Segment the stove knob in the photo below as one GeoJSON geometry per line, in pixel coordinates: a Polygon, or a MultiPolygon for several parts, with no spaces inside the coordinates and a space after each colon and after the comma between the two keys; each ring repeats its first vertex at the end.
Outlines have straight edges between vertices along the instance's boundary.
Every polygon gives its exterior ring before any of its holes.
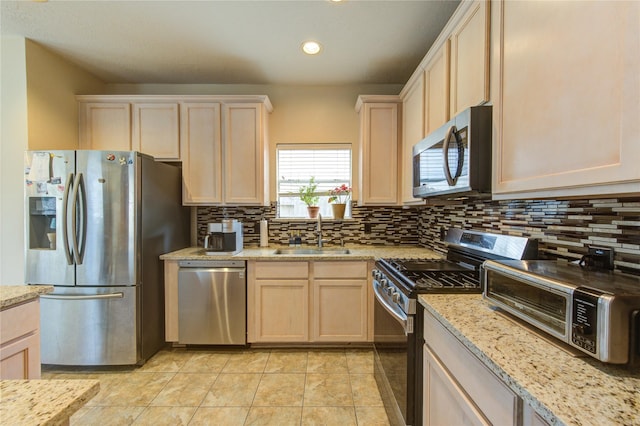
{"type": "Polygon", "coordinates": [[[388,296],[392,296],[392,295],[394,292],[394,290],[392,286],[388,286],[386,289],[386,292],[388,296]]]}
{"type": "Polygon", "coordinates": [[[380,281],[380,284],[383,289],[387,289],[388,287],[388,280],[386,278],[382,278],[380,281]]]}
{"type": "Polygon", "coordinates": [[[393,292],[392,297],[392,301],[395,303],[400,303],[400,294],[397,292],[393,292]]]}
{"type": "Polygon", "coordinates": [[[380,278],[381,274],[378,270],[373,270],[372,273],[373,278],[377,280],[378,279],[380,278]]]}

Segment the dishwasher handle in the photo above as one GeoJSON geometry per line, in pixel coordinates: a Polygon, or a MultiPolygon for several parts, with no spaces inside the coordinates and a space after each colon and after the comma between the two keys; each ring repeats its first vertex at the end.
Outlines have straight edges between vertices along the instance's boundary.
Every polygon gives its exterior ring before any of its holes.
{"type": "Polygon", "coordinates": [[[182,268],[245,268],[246,266],[245,261],[235,260],[183,260],[179,262],[179,267],[182,268]]]}

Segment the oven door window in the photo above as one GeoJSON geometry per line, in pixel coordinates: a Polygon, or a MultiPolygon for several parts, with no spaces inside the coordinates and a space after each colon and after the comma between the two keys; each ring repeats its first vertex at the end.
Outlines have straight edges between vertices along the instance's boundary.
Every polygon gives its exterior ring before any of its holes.
{"type": "Polygon", "coordinates": [[[414,186],[419,186],[426,187],[429,192],[433,192],[451,189],[445,171],[445,164],[448,169],[451,177],[456,179],[454,187],[465,187],[469,186],[469,156],[467,132],[467,127],[455,131],[455,137],[450,137],[447,152],[447,162],[445,163],[444,147],[444,140],[441,141],[421,151],[414,159],[414,169],[417,173],[414,177],[414,186]]]}

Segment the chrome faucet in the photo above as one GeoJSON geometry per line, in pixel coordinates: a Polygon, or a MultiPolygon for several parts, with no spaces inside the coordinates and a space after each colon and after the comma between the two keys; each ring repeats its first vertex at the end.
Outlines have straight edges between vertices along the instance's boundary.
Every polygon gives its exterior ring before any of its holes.
{"type": "Polygon", "coordinates": [[[322,217],[320,213],[318,213],[317,220],[317,229],[316,233],[318,237],[317,247],[321,248],[323,247],[322,230],[322,217]]]}

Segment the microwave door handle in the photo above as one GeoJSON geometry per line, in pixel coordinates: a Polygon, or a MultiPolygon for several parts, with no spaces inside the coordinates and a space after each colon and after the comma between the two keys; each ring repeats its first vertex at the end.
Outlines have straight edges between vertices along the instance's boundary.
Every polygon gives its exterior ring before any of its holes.
{"type": "Polygon", "coordinates": [[[68,265],[73,265],[73,252],[69,244],[68,229],[68,213],[69,195],[70,189],[74,187],[74,177],[73,173],[69,173],[67,179],[63,196],[62,221],[63,247],[64,246],[65,255],[68,265]]]}
{"type": "Polygon", "coordinates": [[[456,126],[452,124],[447,131],[443,144],[443,168],[446,180],[450,186],[454,186],[461,175],[464,162],[464,148],[462,145],[458,135],[456,126]],[[449,147],[452,136],[455,138],[458,148],[458,155],[457,168],[454,176],[452,176],[449,166],[449,147]]]}

